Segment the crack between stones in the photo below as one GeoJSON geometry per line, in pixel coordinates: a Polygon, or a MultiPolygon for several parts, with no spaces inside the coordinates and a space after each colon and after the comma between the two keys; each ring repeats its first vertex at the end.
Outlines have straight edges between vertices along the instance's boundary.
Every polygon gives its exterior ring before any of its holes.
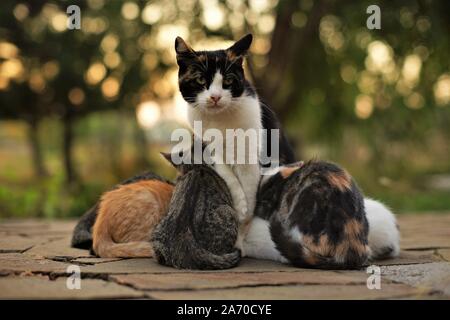
{"type": "Polygon", "coordinates": [[[31,246],[21,250],[17,249],[0,249],[0,254],[9,253],[23,253],[32,248],[34,246],[31,246]]]}
{"type": "MultiPolygon", "coordinates": [[[[53,239],[49,239],[45,241],[35,244],[32,245],[22,250],[17,250],[11,249],[13,250],[4,249],[0,249],[0,253],[22,253],[22,254],[28,251],[37,246],[44,245],[46,245],[52,242],[54,242],[62,239],[65,237],[61,237],[59,238],[53,239]]],[[[18,235],[27,238],[31,238],[33,237],[21,235],[20,234],[18,235]]]]}
{"type": "Polygon", "coordinates": [[[446,249],[450,249],[450,246],[433,246],[429,247],[413,248],[411,248],[401,249],[404,251],[428,251],[433,250],[446,249]]]}
{"type": "Polygon", "coordinates": [[[204,291],[219,290],[231,290],[243,288],[271,287],[296,286],[322,286],[335,285],[356,286],[364,284],[363,282],[349,282],[344,284],[322,283],[301,283],[297,282],[275,283],[277,284],[271,283],[245,284],[233,286],[222,286],[207,288],[169,288],[165,289],[161,288],[141,288],[131,283],[127,283],[121,282],[115,279],[110,276],[110,281],[114,282],[117,284],[129,287],[135,290],[146,292],[165,292],[188,291],[204,291]]]}
{"type": "Polygon", "coordinates": [[[439,254],[439,249],[435,249],[433,253],[435,255],[444,261],[449,262],[449,260],[447,260],[440,252],[439,254]]]}

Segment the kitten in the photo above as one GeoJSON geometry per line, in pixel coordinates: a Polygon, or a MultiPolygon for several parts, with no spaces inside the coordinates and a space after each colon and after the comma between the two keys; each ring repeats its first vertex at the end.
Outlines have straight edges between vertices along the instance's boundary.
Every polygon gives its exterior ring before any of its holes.
{"type": "Polygon", "coordinates": [[[163,154],[169,162],[173,164],[181,174],[177,179],[174,192],[167,215],[156,228],[153,233],[152,242],[156,257],[159,263],[185,269],[224,269],[236,266],[240,259],[240,251],[234,248],[238,232],[237,228],[236,213],[233,207],[232,198],[225,181],[209,166],[205,164],[174,164],[170,154],[163,154]]]}
{"type": "Polygon", "coordinates": [[[346,171],[331,163],[319,161],[312,161],[305,164],[299,163],[279,168],[278,172],[271,176],[265,176],[261,183],[254,220],[244,244],[245,249],[250,256],[288,262],[299,267],[330,269],[352,269],[359,268],[365,264],[369,256],[368,236],[369,228],[364,209],[363,197],[357,185],[346,171]],[[266,235],[269,230],[270,236],[266,235]]]}
{"type": "MultiPolygon", "coordinates": [[[[369,236],[370,260],[393,258],[399,255],[400,251],[400,234],[398,225],[394,213],[387,207],[379,201],[368,198],[364,198],[364,205],[369,226],[369,236]]],[[[283,260],[279,253],[274,247],[269,235],[265,231],[267,228],[265,220],[255,218],[251,223],[251,230],[253,238],[257,237],[261,245],[265,244],[266,250],[263,251],[267,259],[278,260],[283,260]]],[[[295,162],[294,152],[289,143],[285,143],[286,139],[281,134],[279,143],[281,148],[279,150],[280,166],[295,162]]],[[[262,119],[269,119],[268,124],[264,124],[264,128],[270,127],[270,123],[275,123],[274,129],[280,126],[276,118],[271,116],[272,111],[268,110],[269,112],[262,119]]]]}
{"type": "MultiPolygon", "coordinates": [[[[252,41],[252,35],[248,34],[227,49],[214,51],[194,51],[182,38],[176,37],[175,46],[177,61],[179,68],[179,88],[183,98],[189,103],[188,118],[192,128],[195,121],[201,121],[203,129],[218,129],[226,138],[226,129],[251,129],[258,130],[263,128],[270,129],[280,128],[278,122],[273,112],[263,103],[259,99],[255,90],[245,78],[243,66],[243,61],[252,41]]],[[[217,161],[216,170],[226,182],[231,192],[234,204],[237,211],[240,225],[244,226],[250,221],[254,210],[260,175],[259,159],[255,165],[248,162],[244,164],[222,164],[217,161]],[[242,195],[241,190],[244,190],[244,198],[242,195]]],[[[280,147],[283,151],[282,161],[294,162],[293,154],[286,138],[281,131],[280,138],[280,147]]],[[[262,142],[258,132],[258,150],[254,152],[247,149],[245,154],[256,153],[258,160],[260,155],[262,142]]],[[[226,154],[232,154],[237,150],[225,150],[219,155],[215,155],[225,163],[226,154]]],[[[241,228],[238,246],[242,247],[242,241],[245,231],[241,228]]],[[[268,151],[271,147],[268,140],[268,151]]],[[[227,142],[223,141],[225,147],[227,142]]]]}
{"type": "Polygon", "coordinates": [[[114,188],[114,189],[103,194],[100,201],[93,207],[85,213],[78,223],[73,233],[72,246],[79,248],[90,248],[93,253],[101,257],[149,257],[153,256],[150,238],[152,230],[167,212],[168,206],[174,187],[172,183],[150,172],[130,178],[114,188]]]}

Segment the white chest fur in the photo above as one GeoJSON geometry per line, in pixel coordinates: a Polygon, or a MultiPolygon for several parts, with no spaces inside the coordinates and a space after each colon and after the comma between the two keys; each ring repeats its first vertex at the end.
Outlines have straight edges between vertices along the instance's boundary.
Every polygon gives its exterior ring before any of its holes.
{"type": "MultiPolygon", "coordinates": [[[[255,130],[258,141],[258,148],[256,157],[258,158],[260,142],[260,131],[262,128],[260,104],[256,97],[245,96],[237,99],[222,112],[210,113],[197,107],[189,107],[188,116],[189,121],[192,127],[194,126],[194,121],[201,121],[203,132],[209,129],[216,129],[220,131],[224,140],[223,146],[226,147],[226,129],[232,129],[255,130]]],[[[259,161],[255,163],[235,164],[228,164],[226,163],[215,166],[217,172],[226,182],[232,195],[235,208],[238,213],[238,219],[242,225],[252,218],[256,202],[256,197],[260,176],[260,170],[259,161]]]]}

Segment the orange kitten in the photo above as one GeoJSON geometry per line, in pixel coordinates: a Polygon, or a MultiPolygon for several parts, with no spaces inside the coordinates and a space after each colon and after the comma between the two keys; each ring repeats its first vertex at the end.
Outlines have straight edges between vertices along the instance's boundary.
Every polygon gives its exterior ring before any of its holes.
{"type": "Polygon", "coordinates": [[[122,257],[126,258],[137,257],[152,257],[154,254],[150,238],[153,230],[161,220],[167,213],[174,186],[166,182],[155,180],[145,180],[122,185],[117,188],[102,195],[99,205],[97,217],[93,229],[93,248],[96,254],[101,257],[122,257]]]}

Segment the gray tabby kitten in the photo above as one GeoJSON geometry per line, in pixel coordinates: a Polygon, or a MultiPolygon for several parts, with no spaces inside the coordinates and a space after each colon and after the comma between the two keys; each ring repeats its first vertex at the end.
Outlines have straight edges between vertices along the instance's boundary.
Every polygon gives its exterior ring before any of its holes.
{"type": "MultiPolygon", "coordinates": [[[[157,260],[161,264],[186,269],[225,269],[233,267],[239,263],[241,256],[240,250],[235,248],[238,232],[238,225],[231,195],[226,183],[211,167],[205,164],[184,164],[178,165],[173,163],[171,154],[162,154],[181,174],[177,179],[175,189],[169,207],[169,211],[167,215],[154,230],[152,237],[153,246],[157,260]]],[[[184,156],[180,151],[180,157],[184,156]]]]}

